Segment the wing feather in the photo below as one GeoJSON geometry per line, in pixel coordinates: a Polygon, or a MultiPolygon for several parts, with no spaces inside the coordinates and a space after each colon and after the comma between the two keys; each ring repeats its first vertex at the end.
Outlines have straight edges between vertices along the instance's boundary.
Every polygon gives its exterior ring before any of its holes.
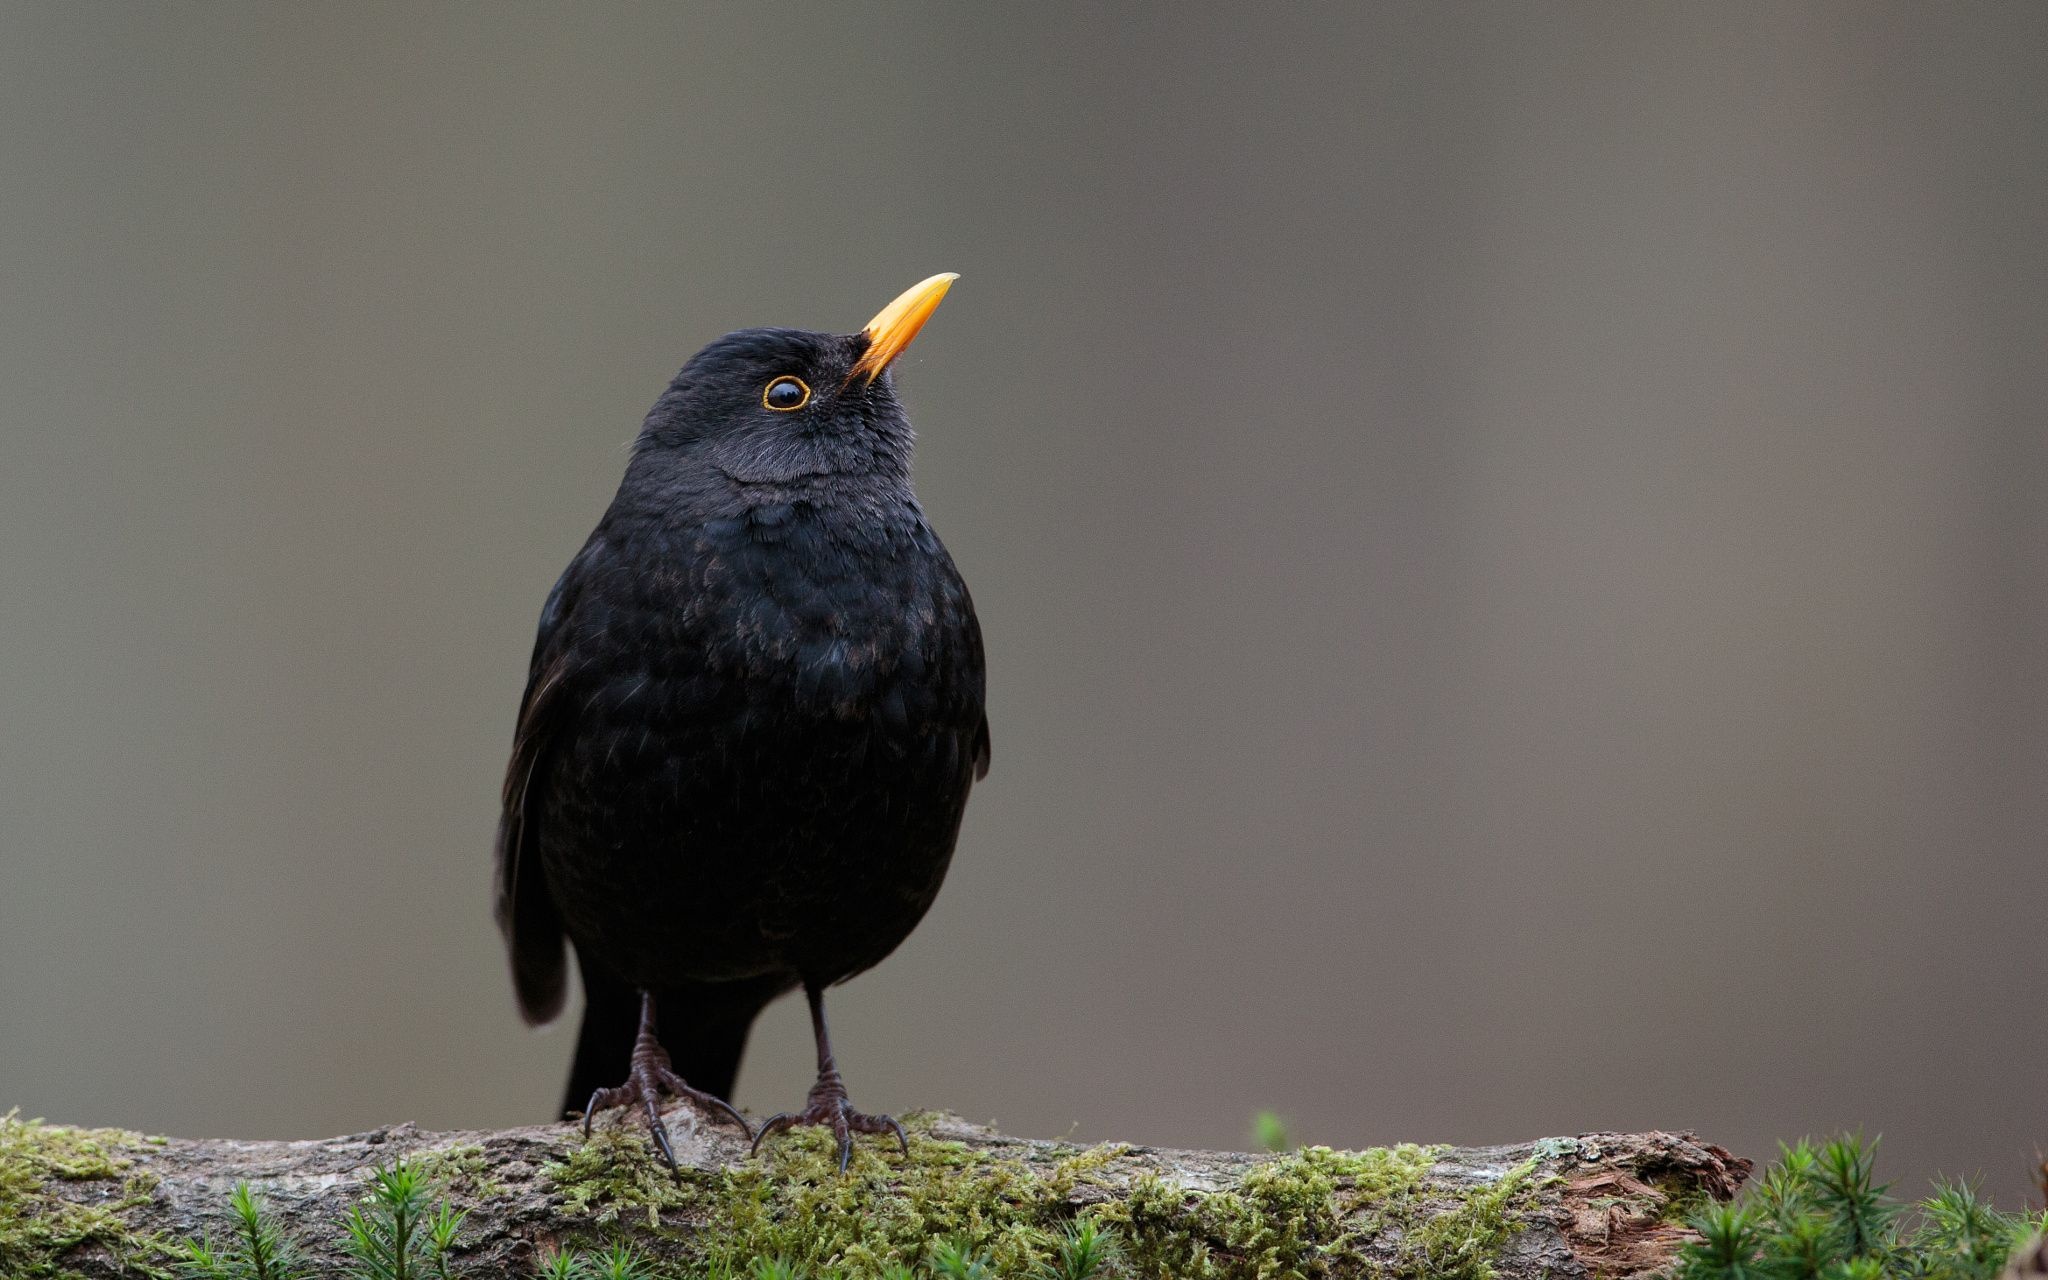
{"type": "Polygon", "coordinates": [[[520,1011],[529,1024],[547,1023],[560,1013],[566,997],[567,966],[563,923],[547,888],[539,850],[541,819],[538,802],[546,793],[545,774],[553,747],[568,720],[568,689],[576,670],[567,624],[596,542],[594,538],[567,568],[550,593],[542,611],[527,686],[522,699],[504,786],[496,846],[495,917],[506,942],[520,1011]]]}

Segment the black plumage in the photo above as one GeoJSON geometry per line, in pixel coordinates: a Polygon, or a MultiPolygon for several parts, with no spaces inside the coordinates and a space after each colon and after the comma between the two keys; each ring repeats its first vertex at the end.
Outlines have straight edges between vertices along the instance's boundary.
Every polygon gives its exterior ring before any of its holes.
{"type": "MultiPolygon", "coordinates": [[[[822,1012],[822,990],[878,963],[904,939],[934,901],[951,856],[970,787],[989,766],[982,642],[968,591],[911,489],[912,432],[887,367],[937,303],[936,295],[892,319],[914,290],[858,335],[757,328],[721,337],[685,364],[646,417],[617,496],[545,602],[507,778],[499,840],[498,918],[507,940],[521,1011],[533,1023],[558,1015],[566,992],[565,937],[579,960],[587,1007],[564,1109],[639,1103],[668,1154],[652,1095],[663,1088],[713,1104],[729,1095],[751,1023],[766,1002],[800,985],[808,991],[818,1038],[821,1077],[804,1112],[769,1123],[827,1123],[839,1134],[843,1161],[852,1131],[889,1131],[895,1122],[853,1112],[833,1064],[822,1012]]],[[[943,296],[948,276],[917,287],[943,296]]]]}

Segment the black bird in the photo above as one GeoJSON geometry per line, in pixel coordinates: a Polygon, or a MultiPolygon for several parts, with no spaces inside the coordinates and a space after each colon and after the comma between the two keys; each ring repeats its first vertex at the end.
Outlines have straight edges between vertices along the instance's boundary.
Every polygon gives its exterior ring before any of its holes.
{"type": "Polygon", "coordinates": [[[503,794],[496,904],[522,1013],[531,1024],[555,1018],[566,997],[565,937],[575,951],[587,1002],[564,1110],[642,1107],[664,1160],[674,1161],[657,1105],[664,1090],[747,1124],[727,1103],[752,1021],[767,1002],[801,985],[809,1000],[819,1071],[804,1110],[768,1119],[759,1137],[799,1123],[830,1126],[845,1167],[854,1132],[904,1134],[894,1119],[855,1112],[834,1062],[823,1012],[824,989],[876,965],[906,937],[934,901],[951,856],[970,787],[989,767],[982,640],[968,591],[912,492],[912,430],[888,371],[957,278],[945,273],[912,287],[852,336],[763,327],[724,335],[689,360],[647,414],[617,496],[545,601],[503,794]]]}

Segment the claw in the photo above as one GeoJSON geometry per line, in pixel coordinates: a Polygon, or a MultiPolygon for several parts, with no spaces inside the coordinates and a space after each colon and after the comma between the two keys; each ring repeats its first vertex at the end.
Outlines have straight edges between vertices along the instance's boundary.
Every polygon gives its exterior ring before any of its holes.
{"type": "Polygon", "coordinates": [[[861,1113],[853,1110],[845,1092],[836,1080],[822,1081],[813,1090],[806,1109],[799,1113],[781,1112],[764,1121],[751,1147],[755,1155],[768,1137],[799,1125],[816,1125],[829,1128],[836,1139],[839,1172],[848,1170],[853,1149],[853,1134],[895,1134],[905,1159],[909,1156],[907,1134],[895,1117],[861,1113]]]}
{"type": "Polygon", "coordinates": [[[781,1112],[765,1120],[751,1143],[750,1155],[758,1155],[762,1142],[772,1134],[780,1132],[793,1126],[797,1120],[795,1113],[781,1112]]]}
{"type": "Polygon", "coordinates": [[[745,1119],[727,1102],[688,1084],[671,1066],[668,1056],[654,1036],[652,998],[643,993],[642,1026],[631,1055],[628,1079],[622,1085],[594,1090],[583,1116],[583,1133],[586,1140],[590,1136],[593,1118],[599,1110],[639,1104],[643,1109],[659,1159],[670,1169],[677,1168],[671,1141],[659,1110],[659,1100],[663,1092],[696,1103],[700,1108],[729,1117],[752,1140],[755,1135],[745,1119]]]}
{"type": "Polygon", "coordinates": [[[906,1160],[909,1155],[908,1138],[901,1124],[891,1116],[866,1114],[854,1111],[832,1055],[823,1009],[823,987],[806,978],[805,989],[818,1051],[819,1076],[809,1093],[805,1109],[799,1113],[780,1112],[765,1121],[751,1148],[756,1155],[766,1137],[800,1124],[828,1126],[836,1139],[839,1171],[843,1174],[850,1165],[854,1133],[880,1134],[894,1132],[906,1160]]]}
{"type": "Polygon", "coordinates": [[[677,1167],[671,1143],[665,1125],[661,1120],[654,1105],[650,1102],[648,1106],[650,1130],[662,1163],[672,1170],[677,1167]]]}
{"type": "Polygon", "coordinates": [[[659,1077],[672,1094],[691,1098],[700,1105],[727,1117],[749,1137],[754,1137],[752,1128],[743,1116],[726,1101],[706,1092],[698,1090],[689,1085],[678,1075],[665,1067],[659,1069],[659,1077]]]}

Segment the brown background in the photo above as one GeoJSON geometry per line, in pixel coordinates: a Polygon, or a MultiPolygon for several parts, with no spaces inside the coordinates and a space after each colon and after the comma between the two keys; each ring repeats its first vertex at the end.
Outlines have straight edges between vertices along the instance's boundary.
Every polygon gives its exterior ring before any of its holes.
{"type": "MultiPolygon", "coordinates": [[[[532,1121],[552,1108],[570,1041],[519,1027],[486,904],[494,801],[539,600],[608,497],[643,409],[692,349],[743,323],[852,328],[909,282],[942,268],[966,275],[905,366],[926,501],[974,586],[990,642],[997,768],[974,800],[947,893],[899,955],[835,997],[842,1061],[868,1107],[943,1105],[1035,1134],[1237,1145],[1262,1105],[1317,1142],[1498,1141],[1599,1127],[1692,1126],[1751,1155],[1804,1132],[1883,1131],[1892,1175],[1979,1171],[2009,1205],[2048,1130],[2047,861],[2048,8],[2036,5],[736,9],[13,5],[0,18],[0,1108],[190,1134],[316,1135],[409,1118],[434,1127],[532,1121]]],[[[797,1101],[810,1065],[800,1006],[767,1015],[739,1091],[760,1110],[797,1101]]]]}

